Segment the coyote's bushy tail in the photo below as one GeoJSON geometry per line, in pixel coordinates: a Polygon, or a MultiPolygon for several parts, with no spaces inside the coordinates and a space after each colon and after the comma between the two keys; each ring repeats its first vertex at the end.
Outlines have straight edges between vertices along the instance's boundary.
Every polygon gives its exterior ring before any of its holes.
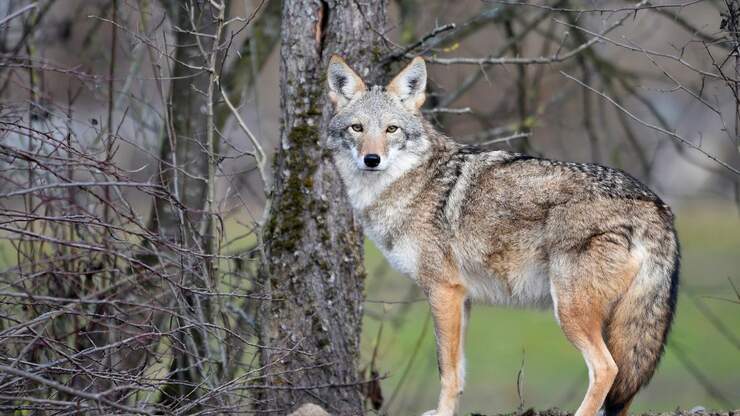
{"type": "Polygon", "coordinates": [[[644,244],[647,254],[642,266],[629,289],[615,307],[605,331],[607,345],[618,368],[618,374],[605,400],[604,407],[606,416],[619,415],[631,401],[639,389],[648,383],[654,372],[663,352],[667,336],[671,326],[675,309],[679,279],[680,252],[675,232],[671,225],[662,236],[651,235],[648,243],[644,244]]]}

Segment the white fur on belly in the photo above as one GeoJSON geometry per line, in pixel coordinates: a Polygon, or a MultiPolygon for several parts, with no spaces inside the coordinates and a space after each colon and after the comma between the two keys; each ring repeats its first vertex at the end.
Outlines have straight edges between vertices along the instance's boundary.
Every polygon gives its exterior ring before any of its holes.
{"type": "Polygon", "coordinates": [[[535,306],[542,307],[549,306],[552,302],[549,279],[546,265],[535,262],[525,265],[519,273],[509,278],[508,286],[502,277],[493,275],[489,270],[466,270],[463,274],[464,283],[473,298],[481,301],[499,305],[522,306],[535,306]]]}

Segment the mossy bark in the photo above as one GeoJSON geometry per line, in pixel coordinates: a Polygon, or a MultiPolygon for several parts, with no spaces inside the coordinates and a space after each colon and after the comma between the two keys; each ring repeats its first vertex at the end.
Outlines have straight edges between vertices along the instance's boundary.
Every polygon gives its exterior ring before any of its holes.
{"type": "Polygon", "coordinates": [[[341,54],[364,76],[376,61],[374,51],[380,47],[379,33],[384,29],[386,2],[313,1],[304,0],[283,2],[281,60],[281,126],[280,144],[274,164],[274,185],[270,215],[264,231],[266,261],[263,282],[265,292],[272,298],[261,307],[260,321],[261,355],[267,389],[262,390],[256,402],[257,411],[286,414],[308,401],[319,403],[333,414],[362,414],[362,403],[357,369],[361,328],[364,272],[362,252],[363,234],[354,219],[331,156],[324,145],[324,131],[333,110],[325,95],[325,70],[331,53],[341,54]]]}

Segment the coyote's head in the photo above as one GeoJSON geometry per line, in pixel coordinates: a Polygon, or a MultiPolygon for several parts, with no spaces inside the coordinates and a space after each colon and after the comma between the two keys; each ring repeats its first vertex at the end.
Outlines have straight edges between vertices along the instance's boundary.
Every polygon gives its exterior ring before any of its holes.
{"type": "Polygon", "coordinates": [[[334,55],[331,59],[328,70],[329,97],[334,104],[336,112],[329,125],[327,143],[334,152],[336,158],[353,163],[357,170],[373,172],[387,170],[404,170],[417,162],[430,146],[425,134],[424,125],[420,109],[425,99],[425,93],[427,74],[424,60],[418,56],[392,80],[386,87],[374,86],[368,89],[362,79],[338,56],[334,55]]]}

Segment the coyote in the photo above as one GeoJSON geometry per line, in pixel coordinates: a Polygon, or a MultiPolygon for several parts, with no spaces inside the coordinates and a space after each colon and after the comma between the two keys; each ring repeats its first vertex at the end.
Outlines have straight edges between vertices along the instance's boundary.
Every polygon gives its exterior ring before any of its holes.
{"type": "Polygon", "coordinates": [[[471,300],[507,305],[551,307],[567,339],[581,352],[588,368],[589,386],[576,416],[595,415],[603,407],[606,415],[625,415],[637,391],[649,381],[661,356],[674,314],[678,287],[679,247],[670,208],[655,194],[625,172],[599,165],[556,161],[503,151],[487,151],[456,143],[435,130],[421,115],[427,79],[425,61],[417,56],[386,86],[368,86],[340,57],[334,55],[328,66],[328,94],[336,109],[327,129],[327,142],[354,211],[367,233],[395,269],[413,279],[427,295],[434,319],[441,387],[437,408],[423,415],[454,416],[464,383],[464,333],[471,300]]]}

